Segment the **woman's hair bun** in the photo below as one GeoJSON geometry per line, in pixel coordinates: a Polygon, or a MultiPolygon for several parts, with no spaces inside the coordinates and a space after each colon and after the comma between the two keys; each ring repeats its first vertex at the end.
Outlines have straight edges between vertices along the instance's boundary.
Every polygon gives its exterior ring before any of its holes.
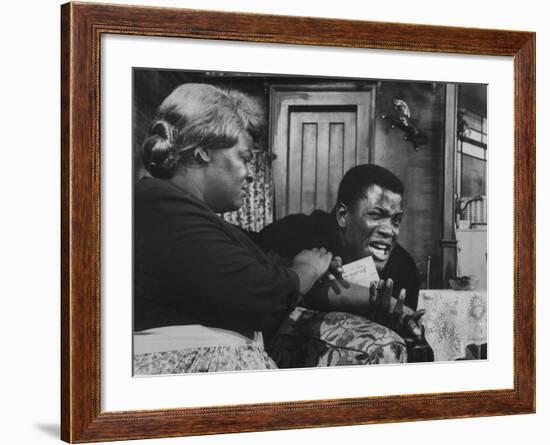
{"type": "Polygon", "coordinates": [[[163,120],[158,120],[153,123],[149,131],[149,135],[144,142],[142,148],[142,158],[146,168],[154,177],[165,178],[170,178],[173,174],[178,163],[178,158],[175,145],[176,137],[176,130],[173,125],[163,120]]]}
{"type": "Polygon", "coordinates": [[[163,120],[159,120],[154,122],[151,126],[149,133],[153,135],[157,135],[165,139],[174,141],[175,137],[175,130],[174,126],[167,122],[163,120]]]}

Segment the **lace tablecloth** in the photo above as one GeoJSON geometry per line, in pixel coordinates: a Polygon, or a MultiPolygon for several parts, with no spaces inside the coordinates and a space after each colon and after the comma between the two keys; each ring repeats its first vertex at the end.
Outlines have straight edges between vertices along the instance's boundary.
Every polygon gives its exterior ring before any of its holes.
{"type": "Polygon", "coordinates": [[[467,345],[482,345],[487,342],[487,303],[485,290],[463,291],[457,291],[450,289],[433,289],[429,290],[420,290],[418,308],[427,310],[422,320],[426,330],[426,339],[434,351],[435,361],[451,361],[467,357],[466,350],[467,345]]]}

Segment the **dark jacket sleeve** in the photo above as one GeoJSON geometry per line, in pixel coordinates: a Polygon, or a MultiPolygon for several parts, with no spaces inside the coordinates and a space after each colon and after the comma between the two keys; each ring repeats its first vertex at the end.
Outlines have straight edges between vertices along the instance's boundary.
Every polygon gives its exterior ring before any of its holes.
{"type": "Polygon", "coordinates": [[[410,275],[408,282],[406,286],[407,294],[405,304],[411,308],[411,309],[416,310],[418,305],[419,291],[419,279],[418,272],[415,262],[411,259],[410,275]]]}
{"type": "Polygon", "coordinates": [[[419,276],[416,264],[414,260],[408,251],[402,248],[403,254],[403,286],[406,290],[406,295],[405,304],[415,311],[417,309],[419,294],[419,276]]]}
{"type": "Polygon", "coordinates": [[[231,232],[226,230],[220,222],[210,217],[205,217],[201,209],[190,210],[178,220],[179,229],[169,243],[165,258],[167,278],[191,307],[197,307],[209,321],[217,326],[231,329],[254,330],[273,330],[295,305],[299,295],[299,277],[291,270],[278,266],[265,258],[259,259],[235,238],[231,232]]]}
{"type": "Polygon", "coordinates": [[[312,238],[312,234],[308,222],[308,216],[301,214],[297,214],[288,216],[274,222],[263,229],[260,233],[255,236],[255,240],[262,249],[267,252],[272,251],[281,256],[288,259],[292,259],[303,250],[310,248],[313,243],[312,238]]]}
{"type": "Polygon", "coordinates": [[[398,298],[400,292],[403,287],[406,291],[406,297],[405,304],[415,311],[417,307],[419,294],[419,278],[416,263],[408,251],[397,243],[386,266],[380,275],[381,279],[385,279],[391,278],[394,282],[394,288],[393,293],[395,298],[398,298]]]}

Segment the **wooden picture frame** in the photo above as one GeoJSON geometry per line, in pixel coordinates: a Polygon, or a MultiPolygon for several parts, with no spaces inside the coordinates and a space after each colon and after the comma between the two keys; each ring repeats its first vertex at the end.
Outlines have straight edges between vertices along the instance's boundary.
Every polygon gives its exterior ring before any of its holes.
{"type": "Polygon", "coordinates": [[[61,351],[61,438],[70,443],[329,426],[530,413],[535,410],[535,33],[525,32],[295,17],[97,4],[68,3],[61,7],[62,60],[61,119],[62,168],[61,321],[62,332],[61,351]],[[515,116],[514,129],[515,176],[514,205],[514,389],[324,400],[121,412],[102,412],[100,400],[100,304],[100,112],[100,39],[103,34],[118,34],[312,45],[485,55],[512,56],[514,61],[515,116]]]}

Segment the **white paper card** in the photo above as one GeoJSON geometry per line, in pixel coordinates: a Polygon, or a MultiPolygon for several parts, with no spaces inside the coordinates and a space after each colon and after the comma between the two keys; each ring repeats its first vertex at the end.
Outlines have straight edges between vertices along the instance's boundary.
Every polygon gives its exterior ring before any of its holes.
{"type": "Polygon", "coordinates": [[[345,280],[358,285],[369,287],[371,283],[379,281],[379,276],[377,272],[375,264],[371,256],[369,256],[351,263],[349,263],[343,266],[344,271],[342,275],[345,280]]]}

